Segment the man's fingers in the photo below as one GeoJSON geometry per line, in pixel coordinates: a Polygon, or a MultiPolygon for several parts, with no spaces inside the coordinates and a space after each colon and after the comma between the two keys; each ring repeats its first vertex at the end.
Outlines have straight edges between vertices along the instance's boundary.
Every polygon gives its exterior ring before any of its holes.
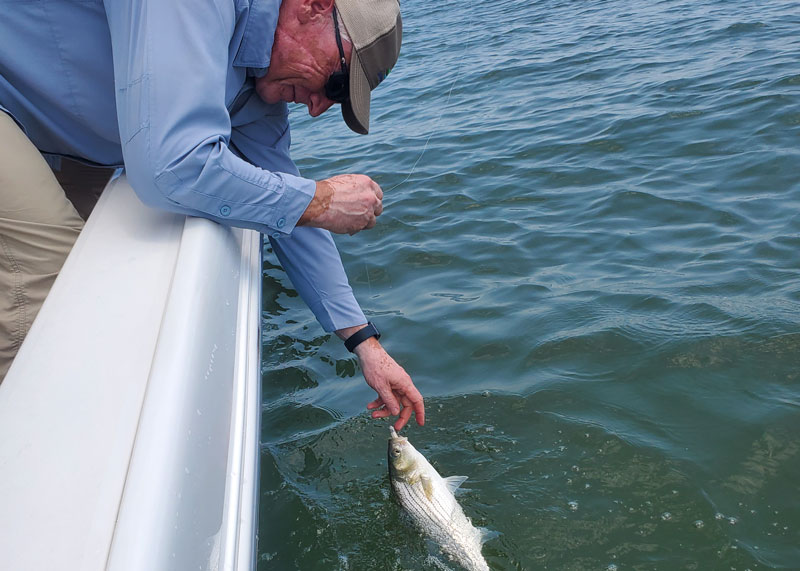
{"type": "Polygon", "coordinates": [[[399,416],[394,426],[398,431],[408,423],[413,412],[417,422],[422,427],[425,422],[424,402],[419,392],[414,389],[410,394],[401,396],[399,413],[392,413],[384,402],[384,399],[380,397],[371,402],[367,406],[367,410],[372,410],[371,417],[374,419],[386,418],[390,416],[399,416]]]}
{"type": "MultiPolygon", "coordinates": [[[[408,423],[411,413],[406,414],[403,412],[398,419],[394,424],[395,431],[400,431],[408,423]]],[[[411,410],[411,408],[403,410],[411,410]]]]}
{"type": "Polygon", "coordinates": [[[376,216],[380,215],[383,210],[383,206],[382,201],[384,194],[382,190],[378,184],[373,181],[372,182],[374,186],[374,191],[376,196],[378,200],[374,210],[376,216]]]}
{"type": "Polygon", "coordinates": [[[405,395],[401,399],[402,405],[403,403],[403,408],[400,413],[399,418],[394,425],[396,430],[401,430],[407,423],[410,419],[412,412],[411,402],[409,400],[405,395]]]}
{"type": "Polygon", "coordinates": [[[345,174],[334,176],[318,182],[315,196],[301,219],[301,224],[324,228],[332,232],[353,235],[362,230],[373,228],[377,222],[375,218],[383,212],[382,198],[383,192],[379,185],[367,175],[345,174]]]}
{"type": "Polygon", "coordinates": [[[380,396],[387,410],[394,416],[399,414],[401,409],[399,404],[397,400],[391,390],[387,388],[385,393],[380,396]]]}
{"type": "Polygon", "coordinates": [[[410,390],[407,393],[407,397],[415,413],[417,423],[421,426],[423,426],[425,422],[424,400],[422,396],[416,388],[412,386],[410,390]]]}

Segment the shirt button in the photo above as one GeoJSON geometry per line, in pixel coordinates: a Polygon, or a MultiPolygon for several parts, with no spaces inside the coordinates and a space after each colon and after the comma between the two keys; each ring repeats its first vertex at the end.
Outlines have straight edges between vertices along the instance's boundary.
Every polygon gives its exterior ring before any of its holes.
{"type": "Polygon", "coordinates": [[[279,229],[284,227],[286,223],[286,222],[285,218],[280,218],[279,220],[278,218],[276,225],[279,229]]]}
{"type": "Polygon", "coordinates": [[[220,213],[222,216],[226,216],[230,215],[231,211],[231,207],[227,205],[223,205],[220,209],[220,213]]]}

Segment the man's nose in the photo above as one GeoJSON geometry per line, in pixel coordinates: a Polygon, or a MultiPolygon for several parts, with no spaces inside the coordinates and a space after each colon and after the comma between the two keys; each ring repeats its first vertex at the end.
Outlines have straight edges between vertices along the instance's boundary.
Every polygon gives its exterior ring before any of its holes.
{"type": "Polygon", "coordinates": [[[309,99],[308,108],[309,115],[313,117],[317,117],[329,109],[335,103],[323,95],[315,93],[310,95],[309,99]]]}

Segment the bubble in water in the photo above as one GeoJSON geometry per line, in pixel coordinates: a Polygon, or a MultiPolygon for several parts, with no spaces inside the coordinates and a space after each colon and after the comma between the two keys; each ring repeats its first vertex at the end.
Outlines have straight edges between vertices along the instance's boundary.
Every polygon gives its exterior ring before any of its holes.
{"type": "Polygon", "coordinates": [[[734,525],[738,523],[738,518],[734,517],[728,517],[727,520],[729,524],[734,525]]]}
{"type": "Polygon", "coordinates": [[[568,502],[568,506],[571,511],[577,511],[577,510],[579,506],[578,502],[573,500],[568,502]]]}
{"type": "Polygon", "coordinates": [[[701,520],[697,520],[692,524],[696,527],[694,528],[700,529],[704,527],[704,522],[701,520]]]}
{"type": "Polygon", "coordinates": [[[661,519],[665,521],[668,521],[672,519],[672,514],[669,512],[663,512],[661,515],[661,519]]]}
{"type": "Polygon", "coordinates": [[[717,512],[714,517],[715,517],[716,520],[721,520],[725,518],[724,514],[717,512]]]}
{"type": "Polygon", "coordinates": [[[618,570],[618,566],[616,564],[610,563],[612,564],[607,565],[606,570],[609,571],[616,571],[618,570]]]}

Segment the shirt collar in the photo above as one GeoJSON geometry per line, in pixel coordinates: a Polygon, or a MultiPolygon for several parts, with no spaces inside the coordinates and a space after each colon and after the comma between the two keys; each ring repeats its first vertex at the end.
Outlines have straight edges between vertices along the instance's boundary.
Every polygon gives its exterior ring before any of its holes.
{"type": "Polygon", "coordinates": [[[233,66],[251,68],[257,73],[265,71],[269,64],[279,12],[281,0],[250,0],[248,10],[245,16],[244,30],[239,48],[233,62],[233,66]]]}

